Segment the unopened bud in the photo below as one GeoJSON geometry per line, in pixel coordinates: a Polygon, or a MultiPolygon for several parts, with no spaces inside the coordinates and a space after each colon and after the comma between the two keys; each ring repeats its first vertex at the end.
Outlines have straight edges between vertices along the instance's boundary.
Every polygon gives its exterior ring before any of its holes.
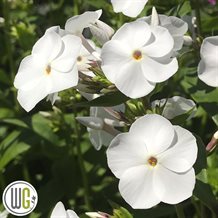
{"type": "Polygon", "coordinates": [[[206,147],[206,151],[211,152],[213,151],[218,143],[218,131],[216,132],[215,132],[211,140],[207,145],[206,147]]]}

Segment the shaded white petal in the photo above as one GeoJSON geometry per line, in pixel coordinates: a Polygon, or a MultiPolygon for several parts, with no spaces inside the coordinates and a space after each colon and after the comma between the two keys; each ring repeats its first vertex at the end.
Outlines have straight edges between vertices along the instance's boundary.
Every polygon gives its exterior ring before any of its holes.
{"type": "Polygon", "coordinates": [[[64,49],[62,53],[54,60],[53,60],[51,64],[51,68],[61,72],[67,72],[71,70],[72,70],[73,67],[79,54],[82,44],[81,40],[79,37],[71,35],[67,35],[62,38],[64,45],[64,49]]]}
{"type": "MultiPolygon", "coordinates": [[[[76,213],[72,210],[67,210],[67,218],[79,218],[76,213]]],[[[61,218],[60,216],[59,218],[61,218]]]]}
{"type": "Polygon", "coordinates": [[[175,131],[177,139],[176,143],[170,148],[161,154],[160,154],[158,158],[158,162],[166,168],[175,172],[185,172],[192,168],[192,167],[196,161],[197,157],[198,148],[197,147],[196,140],[192,133],[187,130],[183,128],[178,126],[174,126],[175,131]]]}
{"type": "Polygon", "coordinates": [[[135,138],[142,141],[145,144],[150,155],[156,155],[166,150],[171,144],[175,136],[175,132],[173,127],[171,123],[165,118],[159,115],[155,114],[150,114],[142,117],[138,119],[134,122],[130,128],[130,133],[134,135],[134,139],[135,138]]]}
{"type": "MultiPolygon", "coordinates": [[[[188,99],[178,96],[174,96],[174,97],[166,99],[156,100],[153,102],[152,103],[152,108],[156,107],[154,106],[164,107],[162,114],[162,116],[163,116],[168,119],[172,119],[178,116],[186,113],[195,107],[196,107],[196,105],[193,100],[188,99]]],[[[189,119],[194,116],[194,115],[196,111],[195,108],[192,113],[188,119],[189,119]]]]}
{"type": "Polygon", "coordinates": [[[125,24],[116,32],[112,38],[112,40],[118,40],[124,43],[133,49],[138,49],[145,45],[147,43],[151,36],[151,30],[150,26],[146,23],[141,21],[134,21],[136,22],[127,23],[125,24]]]}
{"type": "Polygon", "coordinates": [[[174,42],[173,38],[172,37],[167,29],[160,26],[153,26],[152,29],[152,33],[154,37],[154,41],[151,43],[145,46],[144,46],[142,50],[144,54],[149,56],[152,57],[162,57],[168,54],[173,50],[174,42]]]}
{"type": "Polygon", "coordinates": [[[108,147],[111,142],[115,136],[114,136],[109,133],[105,131],[100,131],[100,135],[102,143],[104,146],[108,147]]]}
{"type": "MultiPolygon", "coordinates": [[[[60,72],[53,70],[48,76],[51,82],[52,86],[50,92],[52,93],[61,91],[75,86],[78,84],[78,72],[76,64],[75,64],[73,68],[70,72],[64,73],[66,72],[60,72]]],[[[48,94],[50,94],[49,92],[48,94]]]]}
{"type": "Polygon", "coordinates": [[[41,63],[43,60],[45,63],[51,61],[57,57],[61,51],[63,46],[63,43],[60,36],[54,31],[49,31],[51,32],[48,32],[37,41],[33,47],[32,52],[33,55],[40,59],[41,63]]]}
{"type": "Polygon", "coordinates": [[[65,30],[66,30],[71,33],[76,34],[82,33],[83,29],[88,27],[97,20],[98,20],[102,13],[102,10],[97,10],[99,11],[88,11],[80,15],[77,15],[68,19],[65,25],[65,30]]]}
{"type": "Polygon", "coordinates": [[[55,32],[62,37],[66,35],[67,33],[65,30],[60,28],[60,26],[53,26],[49,28],[46,30],[46,33],[53,32],[54,31],[55,32]]]}
{"type": "Polygon", "coordinates": [[[120,0],[111,0],[113,7],[113,8],[116,13],[121,12],[127,16],[131,17],[135,17],[139,15],[144,8],[144,7],[148,0],[133,0],[135,1],[129,0],[124,0],[126,1],[120,0]]]}
{"type": "Polygon", "coordinates": [[[67,218],[67,214],[64,206],[62,202],[58,202],[53,210],[51,215],[50,218],[67,218]]]}
{"type": "Polygon", "coordinates": [[[154,186],[153,175],[155,170],[151,170],[144,165],[141,166],[133,167],[125,171],[120,179],[119,186],[119,190],[121,195],[127,203],[133,207],[135,209],[147,209],[152,207],[160,203],[160,198],[156,195],[155,191],[156,187],[154,186]]]}
{"type": "Polygon", "coordinates": [[[150,21],[151,26],[158,26],[160,22],[159,19],[159,17],[157,11],[155,7],[152,7],[152,9],[151,22],[150,21]]]}
{"type": "Polygon", "coordinates": [[[60,97],[58,96],[58,92],[53,93],[48,95],[46,100],[51,102],[51,103],[53,106],[56,100],[60,100],[60,97]]]}
{"type": "Polygon", "coordinates": [[[177,204],[187,199],[192,196],[193,191],[195,184],[195,173],[193,168],[192,168],[187,172],[178,174],[169,170],[165,168],[160,165],[157,166],[155,170],[154,177],[154,182],[155,192],[157,196],[162,200],[160,201],[170,204],[177,204]]]}
{"type": "Polygon", "coordinates": [[[44,70],[45,66],[42,63],[38,62],[37,58],[36,58],[32,55],[30,55],[26,57],[21,61],[19,68],[14,81],[14,86],[18,89],[23,89],[25,90],[32,89],[33,86],[36,86],[41,79],[44,75],[44,70]]]}
{"type": "Polygon", "coordinates": [[[206,65],[214,66],[218,67],[218,36],[212,36],[214,37],[209,37],[205,38],[203,42],[201,47],[201,51],[200,51],[202,59],[205,61],[206,65]]]}
{"type": "Polygon", "coordinates": [[[76,117],[76,120],[80,122],[81,124],[85,125],[85,126],[95,130],[102,130],[103,128],[104,123],[103,119],[102,119],[98,117],[93,117],[89,116],[91,117],[76,117]]]}
{"type": "Polygon", "coordinates": [[[17,97],[18,101],[23,108],[28,112],[34,108],[36,104],[44,98],[49,94],[50,85],[48,84],[46,80],[42,80],[36,85],[38,86],[34,86],[32,89],[26,90],[19,89],[18,91],[18,95],[17,97]]]}
{"type": "Polygon", "coordinates": [[[147,80],[151,81],[149,82],[154,82],[154,83],[166,81],[168,79],[176,73],[178,69],[178,62],[176,58],[170,59],[167,60],[163,62],[158,62],[160,61],[147,57],[146,57],[142,59],[141,63],[143,71],[143,73],[147,80]]]}
{"type": "Polygon", "coordinates": [[[151,92],[155,87],[155,83],[149,82],[145,77],[143,73],[141,68],[141,64],[135,61],[131,61],[123,66],[120,70],[121,71],[116,72],[115,84],[118,89],[127,96],[131,97],[132,98],[137,98],[145,96],[151,92]]]}
{"type": "Polygon", "coordinates": [[[123,66],[125,64],[131,59],[131,50],[126,47],[122,42],[115,40],[113,40],[108,42],[103,46],[101,55],[102,61],[102,69],[106,77],[113,83],[115,82],[115,79],[118,72],[123,66]]]}
{"type": "Polygon", "coordinates": [[[92,144],[96,150],[100,150],[103,144],[102,141],[100,133],[101,133],[101,130],[96,130],[89,128],[87,128],[87,129],[89,133],[89,137],[92,144]]]}
{"type": "Polygon", "coordinates": [[[94,36],[95,36],[99,43],[103,44],[110,40],[110,39],[114,33],[114,31],[110,26],[103,22],[99,20],[97,20],[94,25],[92,25],[90,26],[90,30],[93,35],[94,36]]]}
{"type": "Polygon", "coordinates": [[[208,85],[214,87],[218,87],[218,58],[217,61],[217,65],[213,66],[211,66],[203,61],[204,60],[201,60],[198,66],[198,76],[200,80],[201,80],[208,85]]]}
{"type": "Polygon", "coordinates": [[[112,141],[107,151],[107,157],[108,165],[111,170],[117,178],[120,178],[122,175],[128,168],[141,165],[145,166],[147,162],[148,156],[148,154],[145,143],[135,136],[135,134],[126,133],[122,133],[122,134],[117,135],[112,141]]]}

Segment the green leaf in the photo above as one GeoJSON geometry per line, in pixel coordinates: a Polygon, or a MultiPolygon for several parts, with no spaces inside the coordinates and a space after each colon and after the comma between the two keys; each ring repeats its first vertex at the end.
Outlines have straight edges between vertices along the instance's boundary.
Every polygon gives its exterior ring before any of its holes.
{"type": "Polygon", "coordinates": [[[9,118],[7,119],[3,119],[0,121],[6,123],[11,124],[19,127],[28,128],[30,127],[23,121],[15,118],[9,118]]]}
{"type": "Polygon", "coordinates": [[[197,159],[195,165],[194,163],[194,167],[196,174],[196,175],[202,171],[200,170],[206,169],[207,166],[206,147],[201,139],[198,135],[194,134],[195,137],[197,141],[198,151],[197,159]]]}
{"type": "Polygon", "coordinates": [[[216,214],[218,214],[218,202],[215,197],[209,184],[204,183],[201,181],[197,179],[194,191],[194,195],[204,204],[209,208],[216,214]]]}
{"type": "Polygon", "coordinates": [[[32,117],[32,127],[33,131],[43,138],[56,145],[58,145],[59,141],[59,139],[57,135],[53,132],[50,125],[51,125],[50,121],[45,118],[41,115],[39,114],[37,114],[32,117]]]}
{"type": "Polygon", "coordinates": [[[195,109],[197,107],[194,107],[185,113],[177,116],[170,120],[171,121],[173,125],[178,125],[183,123],[190,117],[192,113],[195,109]]]}
{"type": "Polygon", "coordinates": [[[79,107],[88,107],[92,106],[101,107],[109,107],[118,105],[127,101],[129,98],[120,92],[114,92],[103,96],[101,96],[97,98],[87,102],[83,102],[76,105],[79,107]]]}
{"type": "Polygon", "coordinates": [[[11,146],[10,144],[10,147],[5,150],[1,158],[0,159],[0,171],[2,171],[7,164],[14,159],[19,155],[23,153],[29,149],[30,147],[31,146],[23,142],[19,142],[15,141],[11,146]]]}

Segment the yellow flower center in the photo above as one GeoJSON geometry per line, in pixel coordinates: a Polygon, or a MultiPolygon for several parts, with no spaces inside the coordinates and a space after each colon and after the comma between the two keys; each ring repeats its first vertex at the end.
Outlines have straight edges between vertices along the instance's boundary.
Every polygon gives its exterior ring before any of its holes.
{"type": "Polygon", "coordinates": [[[156,166],[158,161],[157,160],[155,157],[150,157],[148,160],[149,165],[152,165],[150,166],[155,167],[156,166]]]}
{"type": "Polygon", "coordinates": [[[137,50],[133,52],[133,55],[132,55],[135,60],[139,60],[142,59],[142,52],[138,50],[137,50]]]}
{"type": "Polygon", "coordinates": [[[45,71],[46,74],[49,75],[50,75],[51,71],[51,66],[49,65],[47,65],[45,71]]]}

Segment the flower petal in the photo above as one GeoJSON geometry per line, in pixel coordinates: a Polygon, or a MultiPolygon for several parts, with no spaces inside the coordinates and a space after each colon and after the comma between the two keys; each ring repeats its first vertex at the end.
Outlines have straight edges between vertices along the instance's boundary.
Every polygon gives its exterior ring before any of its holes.
{"type": "Polygon", "coordinates": [[[126,1],[120,0],[111,0],[113,7],[113,8],[116,13],[121,12],[127,16],[131,17],[135,17],[139,15],[143,9],[148,0],[135,0],[134,2],[131,0],[124,0],[126,1]]]}
{"type": "Polygon", "coordinates": [[[71,35],[67,35],[63,37],[62,38],[64,45],[64,47],[63,51],[51,64],[51,68],[61,72],[69,72],[73,67],[75,63],[77,58],[79,55],[82,44],[81,40],[79,37],[71,35]]]}
{"type": "Polygon", "coordinates": [[[128,168],[140,165],[145,165],[148,157],[148,153],[145,144],[133,134],[127,133],[124,133],[117,135],[112,141],[107,151],[107,155],[108,165],[111,170],[117,178],[120,178],[122,175],[128,168]]]}
{"type": "MultiPolygon", "coordinates": [[[[72,210],[67,210],[67,218],[79,218],[76,213],[72,210]]],[[[59,218],[63,218],[61,217],[56,217],[59,218]]]]}
{"type": "Polygon", "coordinates": [[[168,30],[166,28],[159,26],[153,26],[152,29],[152,33],[154,37],[154,41],[151,44],[144,46],[142,50],[144,54],[149,56],[150,57],[162,57],[169,54],[171,52],[172,52],[174,45],[174,41],[168,30]]]}
{"type": "Polygon", "coordinates": [[[155,169],[154,180],[155,194],[162,200],[160,201],[170,204],[177,204],[187,199],[192,196],[193,191],[195,184],[195,173],[193,168],[192,168],[187,172],[178,174],[169,170],[164,167],[163,168],[161,165],[157,165],[159,166],[155,169]]]}
{"type": "Polygon", "coordinates": [[[17,97],[18,101],[23,108],[28,112],[34,108],[36,104],[44,98],[49,94],[50,85],[48,84],[46,80],[40,80],[36,85],[38,86],[34,86],[32,89],[28,90],[24,90],[20,89],[18,91],[18,95],[17,97]]]}
{"type": "Polygon", "coordinates": [[[154,170],[151,170],[144,165],[141,166],[133,167],[125,171],[120,179],[119,186],[119,190],[121,195],[127,203],[133,207],[135,209],[147,209],[152,207],[160,203],[160,198],[156,195],[155,191],[156,187],[153,184],[153,176],[154,170]]]}
{"type": "Polygon", "coordinates": [[[89,133],[89,137],[92,144],[96,150],[100,150],[103,144],[102,141],[101,134],[101,130],[96,130],[89,128],[87,128],[87,129],[89,133]]]}
{"type": "Polygon", "coordinates": [[[201,47],[201,51],[200,51],[202,59],[205,61],[206,65],[213,66],[217,68],[218,66],[218,36],[212,36],[214,37],[209,37],[205,39],[204,40],[201,47]]]}
{"type": "Polygon", "coordinates": [[[102,13],[102,10],[97,10],[99,11],[88,11],[80,15],[77,15],[68,19],[65,25],[65,30],[71,33],[76,34],[80,34],[82,33],[83,29],[89,27],[92,23],[96,23],[94,22],[99,19],[102,13]]]}
{"type": "Polygon", "coordinates": [[[44,75],[44,65],[38,62],[38,59],[33,56],[34,55],[30,55],[26,57],[21,61],[19,68],[14,81],[14,86],[18,89],[28,90],[33,88],[34,85],[35,87],[44,75]]]}
{"type": "Polygon", "coordinates": [[[65,208],[62,202],[58,202],[53,210],[50,218],[67,218],[67,214],[66,213],[65,208]]]}
{"type": "Polygon", "coordinates": [[[176,58],[165,60],[162,62],[158,62],[160,61],[147,57],[145,57],[141,62],[143,73],[147,80],[148,80],[151,82],[156,83],[165,81],[175,74],[177,72],[178,68],[178,62],[176,58]]]}
{"type": "Polygon", "coordinates": [[[80,122],[81,124],[85,125],[85,126],[95,130],[102,130],[103,128],[104,123],[103,119],[102,119],[98,117],[94,117],[90,116],[88,117],[76,117],[76,120],[80,122]]]}
{"type": "Polygon", "coordinates": [[[183,128],[178,126],[174,126],[175,131],[177,138],[175,145],[174,145],[170,148],[161,154],[160,154],[158,158],[158,162],[166,168],[175,172],[182,173],[180,172],[185,172],[192,168],[193,164],[196,162],[197,154],[198,150],[195,137],[187,130],[183,128]]]}
{"type": "Polygon", "coordinates": [[[155,83],[154,83],[147,81],[143,74],[140,64],[134,61],[130,61],[132,62],[127,63],[121,68],[119,72],[116,72],[117,74],[115,82],[116,87],[123,93],[127,96],[131,97],[132,98],[137,98],[145,96],[151,92],[155,87],[155,83]]]}
{"type": "Polygon", "coordinates": [[[76,64],[75,64],[73,68],[70,72],[64,73],[66,72],[60,72],[53,70],[52,71],[50,75],[47,76],[50,78],[52,85],[50,92],[52,93],[61,91],[75,86],[78,84],[78,72],[76,64]]]}
{"type": "Polygon", "coordinates": [[[115,82],[115,79],[118,72],[122,67],[125,64],[131,59],[131,50],[127,47],[122,42],[115,40],[113,40],[108,42],[103,46],[101,55],[102,61],[102,69],[106,77],[113,83],[115,82]]]}
{"type": "Polygon", "coordinates": [[[141,21],[134,21],[136,22],[127,23],[122,26],[114,35],[112,38],[112,40],[117,40],[122,41],[127,47],[127,45],[132,49],[136,49],[140,48],[146,44],[150,38],[151,36],[151,30],[150,26],[146,23],[141,21]]]}
{"type": "Polygon", "coordinates": [[[201,60],[198,66],[198,76],[200,80],[201,80],[208,85],[214,87],[218,87],[218,70],[217,72],[218,66],[218,58],[217,61],[217,65],[211,66],[203,61],[204,60],[201,60]]]}
{"type": "Polygon", "coordinates": [[[150,114],[142,117],[138,119],[134,122],[130,128],[130,133],[135,136],[133,137],[143,142],[146,146],[149,154],[152,155],[156,155],[166,150],[171,144],[175,136],[175,134],[174,129],[172,125],[168,120],[161,116],[156,114],[150,114]]]}
{"type": "Polygon", "coordinates": [[[63,43],[60,36],[54,31],[49,31],[37,41],[33,47],[32,51],[32,55],[33,55],[40,59],[41,62],[47,63],[51,61],[57,57],[61,51],[63,47],[63,43]]]}

